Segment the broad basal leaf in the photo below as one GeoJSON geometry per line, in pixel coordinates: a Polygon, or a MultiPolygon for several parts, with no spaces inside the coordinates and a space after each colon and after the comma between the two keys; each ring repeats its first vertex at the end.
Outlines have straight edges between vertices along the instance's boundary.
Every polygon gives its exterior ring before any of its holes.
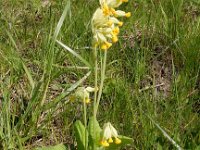
{"type": "Polygon", "coordinates": [[[36,148],[36,150],[68,150],[67,146],[66,146],[63,144],[59,144],[55,146],[50,146],[46,147],[36,148]]]}
{"type": "Polygon", "coordinates": [[[95,117],[91,117],[89,120],[89,148],[92,150],[97,149],[97,148],[99,145],[100,137],[100,133],[102,129],[101,129],[97,120],[95,117]]]}
{"type": "Polygon", "coordinates": [[[76,135],[77,146],[78,150],[82,150],[87,149],[84,147],[88,146],[88,133],[85,127],[81,122],[81,120],[80,122],[79,120],[75,122],[75,137],[76,135]]]}

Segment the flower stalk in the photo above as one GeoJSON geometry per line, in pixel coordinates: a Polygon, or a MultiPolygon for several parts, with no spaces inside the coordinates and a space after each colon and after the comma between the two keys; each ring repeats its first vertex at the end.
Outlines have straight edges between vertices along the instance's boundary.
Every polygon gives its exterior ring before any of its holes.
{"type": "MultiPolygon", "coordinates": [[[[87,150],[87,141],[88,143],[87,138],[87,133],[86,135],[87,131],[87,110],[86,101],[84,101],[83,104],[84,118],[85,132],[86,133],[82,135],[86,137],[82,137],[85,138],[85,150],[87,150]]],[[[84,98],[85,100],[85,97],[84,98]]]]}
{"type": "Polygon", "coordinates": [[[105,75],[106,66],[107,56],[107,50],[104,52],[103,65],[101,69],[101,78],[99,90],[97,100],[95,107],[95,111],[94,116],[98,115],[97,114],[98,109],[101,97],[104,83],[105,75]]]}
{"type": "Polygon", "coordinates": [[[94,53],[94,64],[95,62],[94,71],[94,80],[95,78],[94,82],[95,88],[94,95],[93,110],[93,115],[96,119],[96,109],[95,111],[97,100],[97,93],[98,89],[97,91],[98,87],[98,82],[97,84],[98,80],[97,82],[98,76],[98,66],[97,53],[97,49],[95,46],[93,51],[94,53]]]}
{"type": "MultiPolygon", "coordinates": [[[[106,73],[107,57],[109,48],[119,40],[118,36],[120,32],[120,28],[123,24],[123,22],[117,19],[120,17],[125,17],[127,18],[131,16],[131,12],[125,12],[121,10],[114,10],[118,7],[123,3],[129,0],[99,0],[100,6],[101,7],[97,8],[91,20],[91,23],[93,35],[93,39],[92,43],[93,49],[93,63],[94,87],[79,87],[75,93],[75,97],[77,97],[83,101],[83,117],[85,134],[80,137],[85,138],[84,148],[86,150],[91,148],[96,149],[96,147],[100,148],[107,147],[112,144],[120,144],[122,140],[120,136],[118,136],[117,130],[109,122],[104,125],[103,130],[101,129],[97,120],[97,116],[98,110],[100,103],[103,90],[106,73]],[[90,103],[90,93],[94,91],[93,110],[93,119],[90,118],[87,124],[87,103],[90,103]],[[93,139],[93,142],[88,141],[88,135],[86,134],[87,130],[93,139]],[[98,76],[100,76],[100,84],[98,81],[98,76]],[[98,144],[96,140],[100,140],[98,144]],[[100,59],[100,64],[97,63],[100,59]]],[[[82,131],[81,127],[79,127],[78,131],[82,131]]]]}

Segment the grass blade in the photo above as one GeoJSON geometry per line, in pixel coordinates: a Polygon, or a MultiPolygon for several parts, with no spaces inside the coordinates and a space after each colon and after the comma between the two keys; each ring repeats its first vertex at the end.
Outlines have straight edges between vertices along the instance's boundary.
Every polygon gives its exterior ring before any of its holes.
{"type": "Polygon", "coordinates": [[[53,37],[53,40],[50,46],[50,49],[47,56],[47,61],[46,65],[48,66],[45,66],[45,70],[44,74],[46,75],[46,81],[44,83],[44,87],[43,94],[41,102],[41,106],[43,105],[46,98],[46,95],[50,81],[50,78],[53,65],[55,54],[54,47],[55,49],[55,42],[62,26],[65,18],[68,13],[70,9],[70,1],[68,1],[63,12],[61,17],[60,18],[55,30],[53,37]]]}
{"type": "Polygon", "coordinates": [[[22,61],[22,65],[25,72],[28,78],[28,80],[32,88],[32,91],[34,89],[35,85],[35,83],[32,77],[31,73],[24,63],[22,61]]]}
{"type": "Polygon", "coordinates": [[[61,42],[57,40],[55,41],[65,49],[75,56],[80,60],[86,65],[89,67],[91,67],[91,66],[88,61],[87,61],[81,56],[69,47],[64,44],[61,42]]]}
{"type": "Polygon", "coordinates": [[[16,51],[11,52],[15,55],[15,56],[20,62],[21,66],[22,65],[25,72],[28,78],[28,80],[32,88],[32,91],[34,89],[35,85],[35,84],[30,71],[26,66],[23,61],[23,60],[17,52],[19,51],[19,49],[15,41],[10,32],[6,30],[6,32],[12,44],[16,50],[16,51]]]}
{"type": "Polygon", "coordinates": [[[87,77],[91,74],[91,70],[90,72],[88,72],[85,76],[75,83],[69,88],[65,91],[63,92],[57,97],[53,100],[47,104],[46,103],[45,108],[44,110],[48,110],[53,107],[59,102],[65,101],[65,100],[64,98],[68,95],[74,90],[87,79],[87,77]]]}
{"type": "Polygon", "coordinates": [[[70,0],[66,3],[68,4],[66,5],[61,17],[60,18],[60,19],[57,25],[54,33],[53,40],[56,41],[58,35],[63,24],[64,20],[65,19],[67,14],[69,13],[70,15],[69,11],[70,13],[70,0]]]}
{"type": "Polygon", "coordinates": [[[151,121],[163,134],[178,150],[182,150],[182,149],[169,135],[163,130],[165,129],[163,129],[159,126],[160,125],[156,123],[150,116],[145,114],[151,121]]]}

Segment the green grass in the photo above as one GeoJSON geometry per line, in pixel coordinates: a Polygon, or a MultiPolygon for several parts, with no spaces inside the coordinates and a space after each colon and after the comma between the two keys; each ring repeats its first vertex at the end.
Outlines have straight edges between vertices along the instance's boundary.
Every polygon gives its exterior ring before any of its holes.
{"type": "MultiPolygon", "coordinates": [[[[183,149],[200,149],[200,128],[199,123],[200,101],[200,3],[196,0],[187,1],[179,0],[158,0],[130,1],[121,8],[132,12],[132,17],[126,20],[120,34],[119,42],[108,51],[108,63],[104,89],[98,117],[102,126],[105,121],[113,122],[120,134],[131,136],[134,140],[133,145],[128,146],[127,149],[177,149],[170,140],[159,130],[158,125],[183,149]]],[[[77,67],[86,65],[58,44],[55,40],[59,40],[74,50],[90,63],[92,62],[91,40],[92,36],[90,24],[90,20],[93,13],[98,6],[98,2],[94,0],[87,1],[81,0],[72,0],[54,1],[50,7],[42,7],[40,1],[6,0],[0,0],[0,7],[0,149],[32,149],[39,146],[58,144],[62,142],[70,145],[74,145],[73,121],[82,118],[81,106],[78,102],[72,103],[68,101],[68,96],[79,83],[73,84],[79,80],[82,85],[93,85],[94,78],[91,74],[86,80],[82,78],[89,72],[89,68],[81,69],[77,67]],[[60,22],[61,28],[57,25],[62,14],[64,14],[65,21],[60,22]]]]}

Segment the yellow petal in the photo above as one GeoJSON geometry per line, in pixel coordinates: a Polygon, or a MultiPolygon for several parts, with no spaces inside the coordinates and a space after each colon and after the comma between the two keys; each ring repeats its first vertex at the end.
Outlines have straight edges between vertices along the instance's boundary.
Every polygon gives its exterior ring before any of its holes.
{"type": "Polygon", "coordinates": [[[124,15],[128,18],[131,16],[131,12],[129,12],[124,15]]]}
{"type": "Polygon", "coordinates": [[[115,138],[115,142],[116,144],[120,144],[121,142],[122,141],[118,138],[115,138]]]}
{"type": "Polygon", "coordinates": [[[110,11],[112,15],[116,15],[116,12],[114,8],[110,8],[110,11]]]}
{"type": "Polygon", "coordinates": [[[100,140],[100,144],[105,147],[108,147],[109,145],[109,144],[106,140],[102,140],[101,142],[100,140]]]}
{"type": "Polygon", "coordinates": [[[118,24],[120,27],[123,26],[123,22],[119,21],[121,22],[118,22],[118,24]]]}
{"type": "Polygon", "coordinates": [[[105,4],[104,4],[102,9],[105,16],[106,16],[110,15],[110,11],[108,6],[105,4]]]}
{"type": "Polygon", "coordinates": [[[113,142],[112,138],[109,138],[108,141],[108,143],[113,143],[113,142]]]}
{"type": "Polygon", "coordinates": [[[108,48],[106,44],[102,44],[101,47],[102,50],[107,50],[108,48]]]}
{"type": "Polygon", "coordinates": [[[118,41],[118,38],[115,34],[112,39],[112,42],[115,43],[118,41]]]}
{"type": "Polygon", "coordinates": [[[114,35],[118,35],[120,31],[119,32],[119,27],[115,27],[112,32],[113,32],[114,35]]]}
{"type": "Polygon", "coordinates": [[[106,42],[105,43],[109,49],[112,45],[112,43],[106,42]]]}
{"type": "Polygon", "coordinates": [[[101,49],[104,50],[105,50],[109,49],[112,45],[112,43],[106,42],[105,43],[101,45],[101,49]]]}

